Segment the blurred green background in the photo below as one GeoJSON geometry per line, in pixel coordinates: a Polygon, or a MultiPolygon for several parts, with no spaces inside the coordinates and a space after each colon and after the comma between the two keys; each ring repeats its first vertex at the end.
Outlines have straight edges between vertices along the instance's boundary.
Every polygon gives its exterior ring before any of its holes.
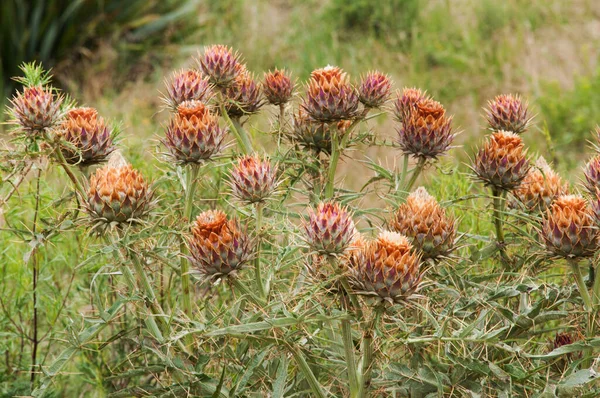
{"type": "MultiPolygon", "coordinates": [[[[505,92],[519,93],[529,100],[535,119],[535,126],[526,141],[534,149],[553,159],[560,170],[571,170],[582,160],[584,147],[600,117],[600,3],[595,0],[310,0],[306,1],[276,0],[127,0],[3,0],[1,12],[0,40],[2,58],[0,72],[3,97],[9,97],[15,88],[9,77],[18,74],[18,65],[24,61],[39,60],[54,71],[56,83],[83,104],[97,107],[104,116],[124,121],[125,143],[139,157],[139,145],[149,145],[147,138],[160,135],[165,114],[160,112],[159,94],[165,77],[174,69],[194,64],[190,59],[206,44],[225,43],[240,51],[251,70],[261,77],[263,71],[275,67],[289,68],[301,83],[314,68],[336,63],[356,78],[372,68],[391,74],[398,88],[415,85],[429,91],[455,115],[455,123],[463,132],[459,141],[469,149],[473,144],[469,139],[483,134],[482,108],[488,99],[505,92]],[[550,144],[546,132],[553,138],[550,144]]],[[[267,116],[255,122],[256,130],[268,129],[267,116]]],[[[393,123],[383,120],[381,129],[393,136],[393,123]]]]}

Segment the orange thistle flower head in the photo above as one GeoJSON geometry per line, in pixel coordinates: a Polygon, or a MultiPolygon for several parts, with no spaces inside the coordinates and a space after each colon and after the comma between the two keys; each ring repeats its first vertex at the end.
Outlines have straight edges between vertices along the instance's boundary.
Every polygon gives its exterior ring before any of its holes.
{"type": "Polygon", "coordinates": [[[107,160],[107,158],[115,149],[113,142],[111,131],[102,118],[98,117],[97,109],[92,108],[82,107],[69,110],[66,119],[61,126],[58,133],[67,143],[60,148],[67,163],[73,165],[77,164],[83,166],[87,166],[101,163],[107,160]]]}
{"type": "Polygon", "coordinates": [[[280,105],[288,103],[291,100],[294,86],[289,73],[287,71],[275,69],[274,71],[270,71],[264,75],[263,91],[268,102],[273,105],[280,105]]]}
{"type": "Polygon", "coordinates": [[[376,297],[380,299],[394,303],[404,301],[417,291],[421,280],[420,265],[420,256],[413,251],[408,238],[396,232],[382,231],[376,240],[368,242],[357,249],[357,253],[350,256],[349,265],[352,286],[357,293],[376,297]]]}
{"type": "Polygon", "coordinates": [[[478,153],[473,165],[473,169],[479,179],[496,189],[505,190],[511,190],[518,186],[528,173],[530,167],[526,155],[522,138],[513,132],[499,131],[492,134],[478,153]]]}
{"type": "Polygon", "coordinates": [[[550,166],[541,155],[537,160],[534,167],[530,169],[518,187],[513,190],[513,194],[518,201],[523,204],[528,211],[534,212],[546,210],[557,197],[568,193],[568,188],[567,184],[563,182],[561,178],[550,166]]]}
{"type": "Polygon", "coordinates": [[[445,210],[440,206],[435,198],[428,193],[424,187],[420,187],[407,197],[406,202],[399,207],[391,224],[393,230],[409,238],[416,249],[422,252],[422,257],[436,259],[448,255],[454,248],[456,229],[456,221],[450,216],[446,215],[445,210]]]}
{"type": "Polygon", "coordinates": [[[359,102],[358,96],[354,87],[350,84],[346,73],[339,68],[334,66],[327,66],[327,67],[313,71],[308,85],[306,97],[302,106],[308,115],[315,120],[325,123],[347,119],[351,119],[356,115],[359,102]]]}
{"type": "Polygon", "coordinates": [[[452,129],[452,117],[447,117],[444,108],[439,102],[428,99],[418,101],[415,105],[407,107],[403,117],[403,120],[398,131],[398,144],[403,152],[420,158],[429,159],[434,159],[446,153],[450,148],[455,136],[452,129]]]}
{"type": "Polygon", "coordinates": [[[417,88],[411,88],[405,87],[402,91],[397,93],[397,97],[394,103],[394,112],[395,116],[399,122],[403,122],[406,116],[418,103],[430,101],[431,99],[426,93],[421,90],[417,88]]]}
{"type": "Polygon", "coordinates": [[[171,120],[167,128],[164,143],[173,159],[180,163],[186,164],[195,163],[197,164],[211,159],[221,151],[227,130],[219,126],[218,117],[212,113],[210,109],[200,101],[185,101],[178,106],[178,112],[171,120]]]}
{"type": "Polygon", "coordinates": [[[246,233],[241,230],[236,220],[229,220],[224,212],[217,210],[210,210],[202,213],[198,216],[192,228],[192,235],[188,241],[192,262],[201,274],[209,278],[217,278],[229,275],[237,271],[249,262],[251,258],[251,242],[246,233]]]}
{"type": "Polygon", "coordinates": [[[140,173],[129,165],[114,166],[109,164],[99,169],[91,176],[88,193],[87,210],[93,220],[108,223],[130,223],[139,220],[148,212],[152,197],[152,193],[140,173]]]}
{"type": "Polygon", "coordinates": [[[587,202],[583,197],[576,195],[564,195],[558,197],[547,210],[542,220],[542,227],[541,234],[548,251],[557,256],[567,258],[579,258],[592,256],[598,248],[599,240],[598,231],[593,222],[592,210],[587,202]]]}

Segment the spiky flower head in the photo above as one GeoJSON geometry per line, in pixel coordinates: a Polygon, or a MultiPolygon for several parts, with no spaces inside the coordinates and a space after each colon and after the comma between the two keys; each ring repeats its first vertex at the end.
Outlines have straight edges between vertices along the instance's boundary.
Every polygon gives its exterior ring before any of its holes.
{"type": "Polygon", "coordinates": [[[485,143],[483,148],[479,150],[473,165],[473,169],[480,180],[496,189],[505,190],[510,190],[518,186],[528,173],[529,169],[529,164],[521,137],[515,133],[503,131],[499,131],[492,134],[485,143]]]}
{"type": "Polygon", "coordinates": [[[166,130],[165,138],[163,142],[169,151],[171,155],[177,162],[185,164],[192,163],[200,163],[211,159],[221,151],[226,133],[226,129],[220,127],[218,121],[218,117],[212,113],[208,107],[199,101],[186,101],[178,106],[178,112],[171,120],[166,130]]]}
{"type": "Polygon", "coordinates": [[[520,185],[513,190],[513,195],[528,211],[535,212],[546,210],[555,199],[559,196],[568,194],[568,185],[562,181],[561,177],[554,171],[541,155],[535,163],[534,167],[530,169],[522,181],[520,185]]]}
{"type": "Polygon", "coordinates": [[[435,159],[445,153],[450,148],[455,136],[452,129],[452,117],[447,117],[445,110],[440,103],[432,100],[424,100],[417,102],[413,107],[408,107],[403,120],[398,130],[398,145],[405,154],[409,154],[419,158],[430,159],[435,159]]]}
{"type": "Polygon", "coordinates": [[[219,210],[210,210],[202,213],[198,216],[192,228],[192,235],[188,241],[192,262],[201,274],[209,278],[216,278],[229,275],[243,267],[250,259],[252,255],[251,248],[251,241],[246,233],[241,230],[236,220],[227,218],[226,214],[219,210]]]}
{"type": "Polygon", "coordinates": [[[395,231],[409,238],[415,248],[422,252],[422,257],[436,259],[447,255],[454,249],[455,235],[456,231],[455,220],[450,216],[446,215],[445,210],[439,204],[435,198],[428,193],[424,187],[419,187],[407,197],[406,202],[400,205],[391,223],[391,228],[395,231]]]}
{"type": "Polygon", "coordinates": [[[365,107],[372,108],[380,108],[389,98],[392,84],[390,78],[386,75],[378,71],[371,71],[364,76],[358,88],[359,100],[365,107]]]}
{"type": "Polygon", "coordinates": [[[430,101],[431,99],[426,93],[421,90],[417,88],[411,88],[405,87],[402,91],[397,93],[397,97],[394,103],[394,114],[399,122],[403,122],[409,112],[419,103],[426,101],[430,101]]]}
{"type": "Polygon", "coordinates": [[[586,188],[591,195],[595,194],[597,188],[600,188],[600,155],[596,155],[584,166],[585,184],[586,188]]]}
{"type": "Polygon", "coordinates": [[[199,56],[198,61],[200,68],[204,74],[209,78],[210,82],[219,87],[228,87],[238,75],[240,71],[239,55],[230,48],[224,45],[212,45],[205,48],[203,53],[199,56]]]}
{"type": "Polygon", "coordinates": [[[485,110],[485,115],[490,129],[495,131],[500,130],[509,131],[518,134],[523,133],[527,128],[532,118],[528,116],[528,106],[527,102],[523,102],[520,95],[504,94],[496,96],[493,100],[488,102],[488,106],[485,110]]]}
{"type": "Polygon", "coordinates": [[[32,87],[26,87],[11,100],[12,106],[10,110],[16,124],[28,134],[33,134],[42,130],[53,127],[58,124],[62,117],[61,107],[64,97],[61,95],[56,95],[51,87],[34,86],[32,87]]]}
{"type": "Polygon", "coordinates": [[[420,265],[420,256],[412,250],[412,246],[406,237],[396,232],[382,231],[376,240],[367,242],[350,257],[349,262],[350,279],[353,288],[358,293],[394,303],[404,301],[417,291],[421,280],[420,265]]]}
{"type": "Polygon", "coordinates": [[[68,111],[66,119],[61,126],[58,133],[67,143],[60,148],[67,163],[73,165],[89,166],[105,162],[110,154],[116,149],[113,142],[111,130],[102,118],[98,116],[97,109],[86,107],[72,109],[68,111]]]}
{"type": "Polygon", "coordinates": [[[557,256],[567,258],[579,258],[592,256],[598,248],[598,231],[593,222],[592,210],[587,202],[583,197],[576,195],[564,195],[557,198],[551,205],[543,216],[541,234],[548,251],[557,256]]]}
{"type": "Polygon", "coordinates": [[[239,117],[256,113],[264,105],[260,85],[255,82],[251,73],[244,69],[237,77],[236,77],[231,85],[225,89],[225,95],[227,100],[225,104],[225,108],[229,116],[235,117],[239,117]]]}
{"type": "Polygon", "coordinates": [[[311,249],[321,254],[334,255],[342,254],[350,245],[356,232],[351,213],[347,209],[334,202],[321,202],[316,209],[308,209],[309,216],[304,225],[306,240],[311,249]]]}
{"type": "Polygon", "coordinates": [[[291,100],[294,86],[289,73],[287,71],[275,69],[275,70],[264,74],[263,92],[268,102],[273,105],[280,105],[288,103],[291,100]]]}
{"type": "Polygon", "coordinates": [[[239,159],[237,163],[232,167],[230,184],[232,189],[232,194],[243,202],[252,203],[258,203],[262,202],[272,195],[277,186],[277,167],[271,165],[271,161],[266,158],[262,158],[257,155],[248,155],[239,159]]]}
{"type": "Polygon", "coordinates": [[[308,85],[306,97],[302,106],[309,116],[318,121],[329,123],[330,122],[353,118],[356,114],[359,102],[357,92],[349,82],[347,74],[337,67],[333,66],[328,66],[324,68],[315,70],[311,74],[308,85]]]}
{"type": "Polygon", "coordinates": [[[93,220],[97,222],[108,223],[130,223],[139,220],[148,212],[152,197],[152,193],[141,174],[130,165],[114,165],[110,163],[99,169],[91,176],[88,193],[87,210],[93,220]]]}
{"type": "Polygon", "coordinates": [[[171,110],[176,111],[179,105],[186,101],[198,101],[206,103],[212,98],[213,94],[211,84],[208,78],[203,76],[199,71],[192,69],[186,69],[174,73],[169,81],[165,82],[167,92],[167,96],[164,100],[171,110]]]}

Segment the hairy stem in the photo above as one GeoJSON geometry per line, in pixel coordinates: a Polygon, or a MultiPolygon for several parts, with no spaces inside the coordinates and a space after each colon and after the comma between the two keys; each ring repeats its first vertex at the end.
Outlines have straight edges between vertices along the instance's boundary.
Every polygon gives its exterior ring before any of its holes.
{"type": "Polygon", "coordinates": [[[306,360],[298,348],[293,346],[288,343],[287,345],[299,368],[302,373],[306,379],[315,397],[322,398],[326,398],[327,394],[323,390],[320,384],[311,369],[306,360]]]}
{"type": "Polygon", "coordinates": [[[226,121],[229,126],[231,131],[234,135],[238,143],[239,148],[241,149],[244,154],[253,153],[252,145],[249,138],[247,133],[243,127],[238,122],[234,122],[230,117],[227,112],[225,108],[225,99],[222,93],[218,92],[218,97],[219,107],[221,115],[226,121]]]}
{"type": "Polygon", "coordinates": [[[373,351],[373,340],[376,326],[384,309],[383,305],[377,305],[374,310],[373,318],[366,326],[363,332],[363,338],[361,346],[363,355],[360,368],[361,374],[361,379],[359,388],[359,397],[365,397],[371,382],[372,370],[372,364],[374,356],[373,351]]]}
{"type": "Polygon", "coordinates": [[[329,165],[328,176],[325,191],[325,197],[329,199],[333,198],[334,194],[334,185],[337,166],[339,160],[341,149],[338,140],[339,138],[336,124],[331,124],[330,128],[331,144],[331,153],[329,165]]]}
{"type": "Polygon", "coordinates": [[[416,165],[412,172],[411,178],[407,184],[404,188],[405,193],[406,192],[410,192],[418,177],[420,175],[424,168],[426,160],[424,157],[419,157],[416,165]]]}
{"type": "MultiPolygon", "coordinates": [[[[189,260],[185,256],[187,253],[187,249],[183,237],[180,244],[180,251],[182,255],[180,262],[183,307],[186,315],[191,319],[193,312],[190,289],[189,260]]],[[[191,222],[193,211],[193,201],[196,189],[199,171],[199,165],[193,164],[187,168],[187,179],[183,216],[187,223],[191,222]]]]}
{"type": "MultiPolygon", "coordinates": [[[[341,330],[348,375],[348,377],[351,397],[356,397],[360,388],[354,350],[354,344],[352,336],[352,329],[350,320],[344,319],[339,322],[341,322],[341,330]]],[[[349,300],[348,296],[344,291],[341,298],[342,306],[345,310],[349,310],[349,300]]]]}
{"type": "Polygon", "coordinates": [[[585,310],[589,312],[593,311],[592,301],[587,288],[584,281],[580,266],[576,260],[572,259],[567,259],[568,263],[571,268],[579,291],[581,296],[584,303],[585,310]]]}
{"type": "MultiPolygon", "coordinates": [[[[37,296],[37,289],[39,272],[38,251],[38,244],[32,250],[31,256],[30,256],[32,264],[32,281],[33,285],[32,289],[33,313],[32,327],[33,331],[32,341],[31,368],[30,382],[33,389],[35,383],[37,362],[37,355],[39,342],[38,335],[38,319],[37,296]]],[[[40,190],[41,168],[38,168],[38,172],[36,178],[36,200],[32,231],[32,235],[33,239],[37,239],[37,227],[39,214],[40,200],[40,190]]]]}
{"type": "Polygon", "coordinates": [[[255,275],[256,283],[258,288],[259,296],[264,299],[267,295],[263,279],[261,265],[261,233],[263,213],[263,203],[257,203],[255,208],[256,214],[255,232],[256,236],[256,249],[254,262],[255,268],[255,275]]]}
{"type": "Polygon", "coordinates": [[[506,252],[506,247],[503,228],[503,217],[504,207],[506,200],[506,191],[501,190],[494,188],[492,189],[493,201],[493,216],[495,228],[496,238],[497,243],[500,255],[502,260],[505,267],[506,268],[510,267],[511,262],[509,257],[506,252]]]}

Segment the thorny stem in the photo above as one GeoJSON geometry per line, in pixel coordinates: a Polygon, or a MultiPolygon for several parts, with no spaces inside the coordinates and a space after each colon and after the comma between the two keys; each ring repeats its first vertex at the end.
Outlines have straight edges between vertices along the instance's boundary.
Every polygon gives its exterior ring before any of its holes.
{"type": "Polygon", "coordinates": [[[334,185],[336,170],[340,155],[340,146],[338,140],[339,138],[336,124],[331,124],[330,128],[331,144],[331,153],[329,165],[328,176],[325,192],[325,197],[329,199],[333,198],[334,194],[334,185]]]}
{"type": "MultiPolygon", "coordinates": [[[[32,291],[33,301],[33,330],[32,345],[33,343],[31,358],[31,376],[30,381],[32,389],[33,389],[35,383],[37,360],[37,354],[39,342],[38,337],[38,319],[37,296],[37,286],[39,270],[38,257],[38,244],[32,249],[31,257],[32,265],[32,277],[33,287],[32,291]]],[[[36,200],[32,231],[32,239],[36,239],[40,200],[40,190],[41,168],[38,168],[38,172],[36,178],[36,200]]]]}
{"type": "MultiPolygon", "coordinates": [[[[592,301],[583,278],[582,272],[577,260],[573,259],[567,259],[567,261],[572,270],[577,286],[583,301],[584,301],[584,307],[587,313],[588,317],[587,321],[586,334],[588,338],[594,337],[594,325],[595,327],[594,311],[592,301]]],[[[589,367],[591,358],[593,352],[591,348],[584,350],[583,366],[589,367]]]]}
{"type": "MultiPolygon", "coordinates": [[[[350,397],[357,397],[359,388],[360,390],[354,350],[354,344],[352,336],[352,330],[350,321],[346,319],[341,320],[342,337],[344,349],[350,388],[350,397]]],[[[342,307],[346,310],[349,310],[350,305],[348,296],[344,291],[341,298],[342,307]]]]}
{"type": "Polygon", "coordinates": [[[500,255],[506,269],[510,266],[510,259],[506,252],[505,241],[503,227],[503,221],[502,217],[506,200],[506,191],[500,190],[492,187],[493,203],[493,216],[495,228],[496,235],[496,239],[500,255]]]}
{"type": "Polygon", "coordinates": [[[246,131],[239,123],[235,123],[229,116],[225,108],[225,99],[222,93],[218,92],[218,99],[221,116],[225,119],[236,139],[239,147],[245,155],[253,151],[251,143],[246,131]]]}
{"type": "Polygon", "coordinates": [[[406,176],[408,171],[409,161],[409,154],[405,153],[403,157],[403,166],[401,172],[400,183],[400,187],[404,187],[406,176]]]}
{"type": "Polygon", "coordinates": [[[363,355],[360,367],[361,375],[361,380],[359,388],[359,397],[365,397],[371,382],[373,356],[373,339],[376,326],[385,307],[382,305],[377,305],[374,310],[374,314],[372,320],[366,326],[363,332],[362,349],[363,355]]]}
{"type": "MultiPolygon", "coordinates": [[[[79,180],[74,174],[67,163],[61,150],[58,142],[54,142],[54,153],[59,164],[63,169],[69,178],[72,182],[76,191],[80,195],[81,199],[86,197],[86,192],[83,186],[79,180]]],[[[48,132],[44,132],[44,136],[47,142],[52,142],[52,138],[49,136],[48,132]]]]}
{"type": "Polygon", "coordinates": [[[285,104],[280,104],[279,107],[279,112],[278,129],[279,127],[278,134],[278,148],[281,144],[281,141],[283,132],[283,128],[285,120],[285,104]]]}
{"type": "Polygon", "coordinates": [[[259,296],[264,299],[267,295],[262,275],[261,262],[261,233],[263,213],[263,203],[257,203],[255,208],[256,214],[256,221],[255,226],[257,243],[256,241],[256,249],[254,262],[255,268],[255,275],[256,283],[258,287],[259,296]]]}
{"type": "MultiPolygon", "coordinates": [[[[594,269],[595,269],[594,275],[593,294],[593,302],[595,306],[599,306],[600,304],[600,275],[599,270],[597,265],[594,269]]],[[[592,263],[592,267],[596,266],[592,263]]]]}
{"type": "MultiPolygon", "coordinates": [[[[189,260],[184,256],[187,254],[187,250],[183,237],[180,244],[180,251],[182,255],[180,262],[181,282],[182,286],[183,306],[185,314],[191,319],[193,312],[190,289],[189,260]]],[[[196,189],[200,165],[192,164],[187,168],[187,178],[183,216],[187,223],[191,222],[193,210],[193,201],[196,189]]]]}
{"type": "Polygon", "coordinates": [[[419,157],[416,165],[413,171],[412,172],[411,178],[404,189],[405,192],[410,192],[418,177],[420,175],[424,168],[426,161],[427,160],[423,157],[419,157]]]}

